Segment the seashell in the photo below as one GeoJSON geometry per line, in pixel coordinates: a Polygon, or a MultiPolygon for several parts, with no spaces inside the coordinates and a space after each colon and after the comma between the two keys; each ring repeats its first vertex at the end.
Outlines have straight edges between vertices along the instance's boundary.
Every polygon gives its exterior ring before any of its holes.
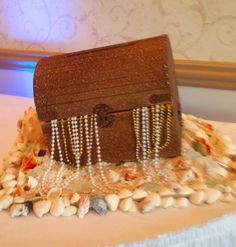
{"type": "Polygon", "coordinates": [[[161,198],[160,198],[159,194],[155,193],[152,193],[150,194],[143,200],[147,202],[148,201],[149,201],[154,204],[155,207],[159,207],[161,202],[161,198]]]}
{"type": "Polygon", "coordinates": [[[112,170],[109,170],[109,172],[108,177],[110,182],[115,183],[119,182],[120,178],[120,174],[112,170]]]}
{"type": "Polygon", "coordinates": [[[191,188],[187,186],[180,186],[177,190],[176,188],[176,193],[181,196],[188,196],[194,193],[194,190],[191,188]]]}
{"type": "Polygon", "coordinates": [[[124,199],[132,196],[133,194],[130,190],[126,189],[121,189],[123,190],[119,191],[118,196],[121,198],[119,199],[124,199]]]}
{"type": "Polygon", "coordinates": [[[38,217],[41,217],[49,212],[51,205],[51,201],[49,200],[42,200],[40,201],[36,201],[33,205],[33,210],[34,214],[38,217]]]}
{"type": "Polygon", "coordinates": [[[62,190],[58,188],[53,188],[49,190],[47,194],[47,199],[49,200],[53,200],[60,197],[60,196],[62,192],[62,190]]]}
{"type": "Polygon", "coordinates": [[[164,187],[160,189],[159,194],[161,196],[171,196],[175,195],[174,189],[173,191],[172,189],[165,187],[164,187]]]}
{"type": "Polygon", "coordinates": [[[13,193],[14,190],[15,192],[15,188],[11,187],[13,188],[6,188],[5,190],[5,194],[8,194],[9,195],[13,193]]]}
{"type": "Polygon", "coordinates": [[[70,201],[68,197],[63,197],[63,202],[65,206],[65,207],[69,207],[70,205],[70,201]]]}
{"type": "Polygon", "coordinates": [[[161,198],[161,207],[165,209],[169,208],[169,207],[173,206],[174,202],[174,198],[172,197],[163,197],[165,198],[161,198]]]}
{"type": "Polygon", "coordinates": [[[30,209],[27,205],[27,204],[22,203],[20,204],[13,204],[10,208],[10,216],[12,217],[27,216],[29,214],[30,210],[30,209]]]}
{"type": "Polygon", "coordinates": [[[26,177],[24,173],[20,171],[17,178],[17,184],[18,186],[22,186],[26,181],[26,177]]]}
{"type": "Polygon", "coordinates": [[[84,195],[80,197],[78,210],[77,213],[77,214],[81,219],[84,218],[85,215],[89,212],[90,204],[90,198],[88,196],[84,195]]]}
{"type": "Polygon", "coordinates": [[[7,209],[13,202],[13,197],[9,195],[3,195],[0,199],[0,211],[4,209],[7,209]]]}
{"type": "Polygon", "coordinates": [[[189,183],[189,187],[193,189],[194,190],[204,190],[208,188],[206,184],[202,182],[198,181],[194,181],[193,183],[192,181],[190,185],[189,183]]]}
{"type": "Polygon", "coordinates": [[[191,203],[196,205],[200,205],[204,202],[205,198],[205,192],[203,191],[199,191],[195,192],[195,193],[191,195],[189,199],[191,203]]]}
{"type": "Polygon", "coordinates": [[[141,189],[137,189],[133,191],[133,196],[132,197],[133,199],[138,201],[143,199],[144,198],[148,196],[148,193],[145,191],[141,189]]]}
{"type": "Polygon", "coordinates": [[[71,216],[76,214],[77,209],[78,208],[74,206],[70,206],[65,208],[63,213],[62,216],[71,216]]]}
{"type": "Polygon", "coordinates": [[[107,205],[103,198],[99,196],[96,196],[92,198],[91,201],[91,208],[95,211],[101,216],[106,214],[108,210],[107,209],[107,205]]]}
{"type": "Polygon", "coordinates": [[[160,196],[156,193],[152,193],[146,197],[139,205],[139,208],[142,213],[144,213],[152,211],[155,207],[159,207],[160,205],[160,196]]]}
{"type": "Polygon", "coordinates": [[[11,180],[7,181],[2,184],[3,188],[7,189],[8,188],[13,188],[17,185],[17,181],[15,180],[11,180]]]}
{"type": "Polygon", "coordinates": [[[120,199],[119,196],[118,196],[114,194],[108,194],[110,195],[106,195],[105,198],[107,204],[109,209],[112,211],[116,211],[118,207],[120,199]]]}
{"type": "Polygon", "coordinates": [[[56,198],[52,200],[52,204],[50,210],[50,214],[55,217],[61,216],[63,214],[65,206],[63,202],[63,200],[60,196],[59,198],[56,198]]]}
{"type": "Polygon", "coordinates": [[[126,212],[130,211],[133,206],[133,202],[132,198],[126,198],[122,200],[121,201],[119,205],[119,209],[125,212],[126,212]]]}
{"type": "Polygon", "coordinates": [[[186,171],[182,171],[180,175],[181,176],[180,180],[180,184],[184,184],[194,179],[195,177],[192,169],[190,169],[186,171]]]}
{"type": "Polygon", "coordinates": [[[138,208],[136,203],[133,201],[132,200],[132,205],[130,209],[129,208],[129,212],[138,212],[138,208]]]}
{"type": "Polygon", "coordinates": [[[71,198],[70,201],[71,204],[76,203],[79,201],[80,197],[81,196],[77,193],[74,193],[71,198]]]}
{"type": "Polygon", "coordinates": [[[15,175],[7,173],[3,175],[0,180],[1,183],[4,183],[8,181],[13,180],[15,179],[15,175]]]}
{"type": "Polygon", "coordinates": [[[15,198],[14,196],[13,202],[16,203],[24,203],[25,202],[25,198],[20,196],[16,196],[15,198]]]}
{"type": "Polygon", "coordinates": [[[37,179],[31,176],[29,176],[28,179],[27,185],[32,189],[36,187],[38,184],[38,183],[37,179]]]}
{"type": "Polygon", "coordinates": [[[221,197],[221,201],[224,202],[228,202],[228,203],[233,201],[234,198],[232,194],[230,193],[223,193],[221,197]]]}
{"type": "Polygon", "coordinates": [[[176,198],[174,202],[174,206],[177,208],[185,208],[189,206],[189,200],[188,199],[184,197],[179,197],[181,198],[176,198]]]}
{"type": "Polygon", "coordinates": [[[220,199],[220,198],[222,194],[219,190],[215,189],[210,188],[212,189],[208,189],[204,192],[206,192],[206,200],[205,198],[206,203],[211,204],[215,202],[220,199]]]}

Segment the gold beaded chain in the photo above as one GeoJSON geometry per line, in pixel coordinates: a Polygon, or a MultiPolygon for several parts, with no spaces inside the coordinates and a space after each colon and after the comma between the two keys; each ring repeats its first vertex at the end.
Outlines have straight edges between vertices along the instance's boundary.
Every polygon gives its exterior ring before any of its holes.
{"type": "Polygon", "coordinates": [[[65,134],[64,124],[64,120],[62,118],[61,121],[61,129],[63,141],[64,149],[65,154],[67,163],[71,165],[71,162],[69,158],[68,151],[67,142],[65,134]]]}
{"type": "MultiPolygon", "coordinates": [[[[169,104],[163,104],[161,105],[160,106],[160,112],[159,123],[160,133],[161,133],[164,127],[165,119],[165,110],[167,106],[166,126],[166,139],[164,143],[164,144],[158,146],[158,149],[163,150],[169,146],[171,139],[171,124],[172,106],[169,104]]],[[[156,134],[155,136],[156,131],[155,127],[156,125],[155,112],[155,106],[151,106],[152,116],[152,142],[154,146],[155,147],[151,150],[147,150],[149,154],[154,152],[156,148],[156,134]]],[[[132,113],[133,120],[134,126],[135,135],[136,139],[136,145],[137,145],[141,148],[143,148],[140,138],[139,133],[137,133],[137,128],[136,113],[136,109],[134,109],[132,113]]]]}

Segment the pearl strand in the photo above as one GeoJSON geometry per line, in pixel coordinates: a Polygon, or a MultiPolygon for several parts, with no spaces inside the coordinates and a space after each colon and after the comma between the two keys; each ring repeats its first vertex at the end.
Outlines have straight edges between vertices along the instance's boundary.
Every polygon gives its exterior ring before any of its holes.
{"type": "Polygon", "coordinates": [[[160,149],[159,151],[160,143],[160,139],[161,131],[159,127],[159,123],[160,121],[159,117],[160,111],[160,107],[161,106],[157,105],[155,107],[155,135],[156,137],[155,142],[154,159],[154,165],[156,170],[156,172],[159,167],[160,163],[160,149]]]}
{"type": "Polygon", "coordinates": [[[47,169],[44,173],[41,180],[41,185],[40,192],[42,193],[46,193],[46,179],[49,172],[51,171],[54,164],[55,145],[55,120],[51,120],[51,141],[50,158],[50,163],[47,169]]]}
{"type": "Polygon", "coordinates": [[[147,174],[147,158],[148,160],[147,153],[147,140],[146,129],[147,131],[146,124],[146,107],[142,107],[142,116],[141,114],[142,122],[142,132],[143,146],[142,144],[143,148],[142,153],[143,154],[142,167],[145,174],[146,176],[147,174]]]}

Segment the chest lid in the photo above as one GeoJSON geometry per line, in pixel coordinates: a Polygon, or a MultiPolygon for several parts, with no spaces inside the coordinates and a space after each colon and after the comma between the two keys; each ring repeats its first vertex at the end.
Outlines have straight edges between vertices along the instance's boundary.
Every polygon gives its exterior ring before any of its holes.
{"type": "Polygon", "coordinates": [[[164,34],[163,36],[136,41],[127,43],[66,54],[41,59],[37,65],[34,77],[34,86],[35,104],[41,121],[49,121],[52,119],[59,119],[83,115],[92,114],[97,106],[104,105],[108,106],[110,112],[117,112],[129,110],[139,107],[157,103],[159,101],[170,101],[170,97],[173,93],[173,89],[176,85],[172,78],[169,77],[173,70],[173,64],[168,37],[164,34]]]}

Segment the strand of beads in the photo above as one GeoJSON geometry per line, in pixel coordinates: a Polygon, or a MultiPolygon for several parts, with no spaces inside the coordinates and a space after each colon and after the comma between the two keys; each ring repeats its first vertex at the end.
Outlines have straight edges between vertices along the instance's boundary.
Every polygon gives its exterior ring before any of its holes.
{"type": "Polygon", "coordinates": [[[65,120],[61,119],[61,131],[62,135],[63,143],[64,150],[67,164],[70,164],[71,166],[71,162],[69,158],[67,143],[66,135],[65,134],[64,121],[65,120]]]}
{"type": "Polygon", "coordinates": [[[159,150],[160,142],[161,130],[158,125],[159,125],[159,119],[160,109],[159,105],[155,105],[154,110],[154,116],[153,116],[155,119],[154,123],[155,127],[155,136],[154,141],[155,139],[154,148],[154,165],[155,169],[157,169],[159,168],[160,160],[160,154],[159,150]]]}

